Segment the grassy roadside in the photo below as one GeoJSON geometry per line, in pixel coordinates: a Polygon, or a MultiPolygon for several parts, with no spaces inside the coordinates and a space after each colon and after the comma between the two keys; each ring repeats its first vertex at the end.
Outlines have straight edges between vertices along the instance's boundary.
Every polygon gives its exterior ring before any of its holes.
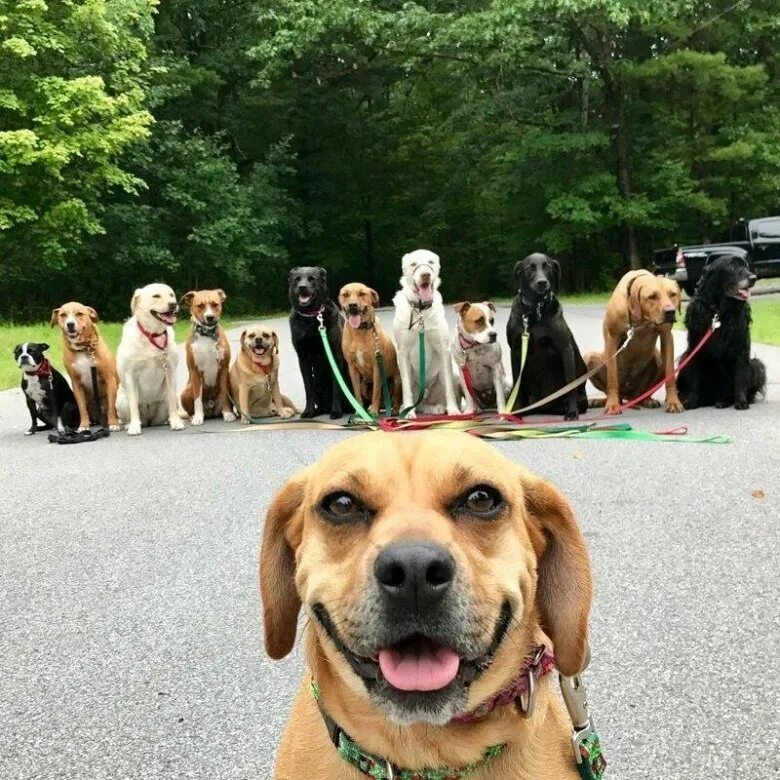
{"type": "MultiPolygon", "coordinates": [[[[780,300],[752,300],[751,305],[752,316],[751,339],[753,343],[761,343],[769,345],[780,346],[780,300]]],[[[680,320],[675,327],[676,330],[685,330],[684,322],[680,320]]]]}

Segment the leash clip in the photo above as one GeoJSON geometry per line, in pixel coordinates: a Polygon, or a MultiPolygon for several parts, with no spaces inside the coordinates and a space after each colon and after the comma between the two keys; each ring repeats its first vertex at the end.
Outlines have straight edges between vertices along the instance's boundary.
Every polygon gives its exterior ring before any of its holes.
{"type": "Polygon", "coordinates": [[[712,320],[711,327],[712,331],[716,330],[721,327],[721,322],[718,313],[715,313],[712,320]]]}
{"type": "Polygon", "coordinates": [[[523,314],[522,318],[523,326],[523,337],[528,337],[529,327],[529,319],[527,315],[523,314]]]}
{"type": "Polygon", "coordinates": [[[585,687],[579,674],[569,677],[559,674],[559,681],[562,694],[568,713],[573,725],[572,744],[576,762],[580,765],[583,760],[581,747],[585,740],[596,731],[588,709],[587,695],[585,687]]]}
{"type": "Polygon", "coordinates": [[[323,312],[321,311],[317,314],[317,318],[318,326],[319,330],[324,331],[325,329],[323,312]]]}
{"type": "Polygon", "coordinates": [[[389,760],[385,760],[386,780],[395,780],[395,772],[393,766],[389,760]]]}
{"type": "Polygon", "coordinates": [[[537,649],[532,661],[529,665],[525,672],[527,681],[527,692],[519,696],[517,700],[518,704],[518,709],[524,718],[529,718],[534,714],[536,699],[536,677],[538,670],[546,649],[544,645],[540,645],[537,649]]]}

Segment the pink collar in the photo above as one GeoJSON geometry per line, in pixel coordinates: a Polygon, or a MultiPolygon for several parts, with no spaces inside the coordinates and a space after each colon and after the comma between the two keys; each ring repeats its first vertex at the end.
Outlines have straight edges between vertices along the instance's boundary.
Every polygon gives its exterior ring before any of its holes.
{"type": "Polygon", "coordinates": [[[462,332],[459,326],[458,330],[459,342],[461,347],[464,351],[472,348],[476,346],[477,342],[467,339],[462,332]]]}
{"type": "Polygon", "coordinates": [[[505,688],[485,701],[472,711],[454,717],[451,723],[466,723],[471,722],[491,712],[500,707],[515,703],[524,711],[528,709],[536,681],[551,672],[555,665],[554,656],[547,649],[545,645],[540,645],[530,657],[526,658],[524,663],[517,675],[505,688]],[[528,693],[525,703],[522,697],[528,693]]]}
{"type": "Polygon", "coordinates": [[[136,320],[136,323],[139,330],[146,338],[153,347],[160,351],[165,351],[168,345],[168,332],[167,327],[162,333],[155,333],[148,331],[141,325],[140,321],[136,320]],[[159,338],[163,340],[162,346],[156,342],[159,338]]]}

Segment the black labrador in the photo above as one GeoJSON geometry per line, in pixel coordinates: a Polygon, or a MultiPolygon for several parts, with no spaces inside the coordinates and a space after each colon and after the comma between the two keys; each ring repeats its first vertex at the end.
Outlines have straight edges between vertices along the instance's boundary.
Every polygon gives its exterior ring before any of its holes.
{"type": "Polygon", "coordinates": [[[750,288],[756,280],[743,258],[736,255],[725,254],[716,258],[705,267],[686,312],[685,321],[688,332],[688,352],[696,346],[711,326],[715,314],[719,316],[720,326],[702,349],[680,373],[678,380],[678,390],[686,410],[711,405],[721,408],[733,405],[738,410],[747,409],[755,400],[757,395],[766,393],[766,369],[761,361],[750,356],[751,347],[750,328],[752,320],[749,302],[750,288]]]}
{"type": "MultiPolygon", "coordinates": [[[[587,369],[572,333],[564,319],[561,305],[556,296],[560,282],[560,267],[557,261],[541,253],[532,253],[514,266],[515,295],[507,327],[507,338],[511,353],[513,380],[515,383],[520,369],[522,334],[527,326],[529,335],[528,350],[520,387],[519,406],[524,407],[547,396],[586,373],[587,369]]],[[[584,383],[565,395],[531,412],[534,413],[563,414],[566,420],[575,420],[587,410],[587,397],[584,383]]]]}
{"type": "Polygon", "coordinates": [[[329,297],[326,270],[319,267],[296,267],[289,272],[289,297],[292,307],[289,319],[293,346],[296,351],[305,388],[306,404],[301,418],[310,418],[329,412],[331,419],[337,419],[343,416],[343,397],[326,355],[319,331],[320,315],[326,331],[328,342],[340,372],[344,377],[344,364],[341,345],[343,323],[338,307],[329,297]]]}

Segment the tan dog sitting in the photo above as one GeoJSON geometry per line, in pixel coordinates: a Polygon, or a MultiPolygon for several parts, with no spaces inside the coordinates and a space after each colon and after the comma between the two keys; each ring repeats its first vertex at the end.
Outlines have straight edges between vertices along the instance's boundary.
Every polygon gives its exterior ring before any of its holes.
{"type": "MultiPolygon", "coordinates": [[[[591,378],[594,385],[607,395],[604,402],[606,414],[620,413],[621,401],[634,399],[668,376],[665,406],[667,412],[683,412],[683,406],[679,398],[674,370],[674,343],[672,332],[677,313],[681,311],[681,292],[676,282],[657,276],[645,270],[628,272],[619,282],[608,303],[603,324],[604,352],[589,352],[584,357],[588,370],[592,370],[617,351],[626,339],[630,327],[634,329],[632,340],[626,349],[591,378]],[[656,346],[660,337],[660,353],[656,346]]],[[[649,398],[640,405],[652,408],[661,406],[655,399],[649,398]]],[[[590,406],[599,406],[600,402],[596,400],[590,406]]]]}
{"type": "Polygon", "coordinates": [[[221,415],[226,422],[234,422],[235,418],[229,398],[229,370],[231,353],[228,340],[219,322],[226,295],[222,289],[191,291],[182,296],[181,304],[190,309],[192,326],[190,334],[186,342],[186,356],[189,378],[180,398],[182,408],[194,426],[202,425],[205,419],[215,418],[221,415]]]}
{"type": "MultiPolygon", "coordinates": [[[[104,341],[97,325],[99,318],[95,309],[76,302],[68,302],[53,310],[51,316],[51,327],[58,325],[62,332],[64,363],[70,378],[80,417],[79,430],[87,430],[90,426],[90,405],[94,404],[92,370],[93,366],[97,372],[100,408],[105,410],[108,425],[111,431],[121,430],[116,410],[116,398],[119,383],[115,357],[104,341]]],[[[102,420],[93,420],[96,425],[102,420]]]]}
{"type": "MultiPolygon", "coordinates": [[[[439,431],[393,436],[374,431],[342,442],[286,484],[271,503],[265,522],[260,567],[267,653],[274,658],[284,658],[294,646],[301,607],[309,620],[304,641],[309,668],[297,694],[278,753],[275,780],[465,777],[475,780],[575,780],[579,775],[572,748],[572,725],[556,693],[550,650],[562,675],[576,676],[588,662],[587,626],[591,601],[591,575],[585,543],[568,503],[555,487],[506,459],[498,450],[463,432],[439,431]]],[[[586,711],[583,689],[577,706],[569,711],[586,711]]]]}
{"type": "Polygon", "coordinates": [[[372,289],[360,283],[353,283],[343,286],[339,294],[339,304],[347,322],[342,333],[342,350],[347,364],[354,396],[364,404],[368,404],[368,412],[378,416],[383,399],[380,369],[376,356],[377,349],[381,354],[394,410],[386,410],[387,414],[398,410],[401,402],[401,384],[395,347],[383,330],[375,315],[375,307],[379,301],[378,294],[372,289]]]}
{"type": "Polygon", "coordinates": [[[285,419],[294,416],[298,411],[292,401],[281,393],[279,385],[279,361],[278,336],[274,331],[258,324],[242,332],[240,340],[240,352],[230,371],[230,379],[231,393],[241,420],[242,424],[251,424],[251,417],[267,417],[278,416],[285,419]]]}

